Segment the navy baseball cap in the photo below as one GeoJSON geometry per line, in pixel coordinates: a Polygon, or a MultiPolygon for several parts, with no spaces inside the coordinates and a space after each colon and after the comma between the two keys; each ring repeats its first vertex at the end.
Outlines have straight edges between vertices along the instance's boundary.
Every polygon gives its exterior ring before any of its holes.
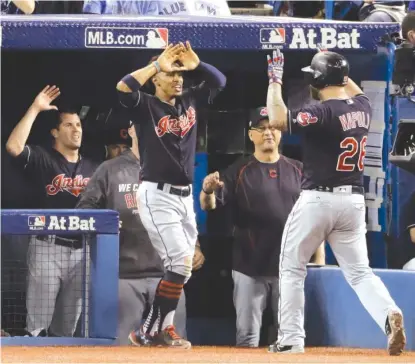
{"type": "Polygon", "coordinates": [[[263,119],[264,120],[268,120],[269,118],[267,108],[263,106],[264,107],[259,107],[255,109],[252,110],[250,114],[249,128],[257,127],[263,119]]]}
{"type": "Polygon", "coordinates": [[[127,114],[122,112],[114,111],[109,117],[105,126],[104,134],[104,139],[105,145],[118,144],[125,144],[131,147],[132,145],[132,140],[128,133],[128,129],[131,127],[132,123],[127,114]]]}

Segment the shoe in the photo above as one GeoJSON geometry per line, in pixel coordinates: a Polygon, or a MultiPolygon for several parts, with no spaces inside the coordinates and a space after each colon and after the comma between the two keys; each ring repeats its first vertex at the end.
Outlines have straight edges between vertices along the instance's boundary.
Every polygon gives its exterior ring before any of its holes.
{"type": "Polygon", "coordinates": [[[406,343],[406,338],[402,313],[395,311],[390,311],[387,318],[385,328],[386,333],[388,337],[388,351],[389,355],[394,356],[398,356],[402,353],[406,343]]]}
{"type": "Polygon", "coordinates": [[[154,345],[161,346],[182,349],[190,349],[192,344],[188,341],[181,338],[175,331],[175,327],[171,325],[166,327],[163,331],[154,335],[154,345]]]}
{"type": "Polygon", "coordinates": [[[141,327],[137,330],[133,331],[130,333],[128,338],[131,344],[135,346],[138,346],[143,347],[141,346],[147,347],[152,345],[152,337],[148,334],[144,333],[143,328],[141,327]]]}
{"type": "Polygon", "coordinates": [[[289,345],[283,346],[276,343],[270,345],[268,351],[268,352],[273,353],[290,354],[305,353],[304,346],[298,345],[289,345]]]}

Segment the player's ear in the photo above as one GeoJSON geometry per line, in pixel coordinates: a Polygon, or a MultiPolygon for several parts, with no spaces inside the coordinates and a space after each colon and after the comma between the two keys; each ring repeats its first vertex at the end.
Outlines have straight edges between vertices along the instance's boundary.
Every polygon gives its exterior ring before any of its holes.
{"type": "Polygon", "coordinates": [[[248,130],[248,135],[250,140],[253,141],[252,136],[252,131],[250,130],[248,130]]]}
{"type": "Polygon", "coordinates": [[[54,129],[51,129],[51,133],[52,137],[56,139],[58,135],[57,134],[58,132],[56,128],[52,128],[54,129]]]}

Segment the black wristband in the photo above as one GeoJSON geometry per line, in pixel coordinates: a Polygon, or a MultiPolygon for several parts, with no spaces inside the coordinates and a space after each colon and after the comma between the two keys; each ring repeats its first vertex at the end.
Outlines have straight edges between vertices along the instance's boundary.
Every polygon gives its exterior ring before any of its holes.
{"type": "Polygon", "coordinates": [[[141,87],[142,85],[130,74],[129,74],[124,77],[123,77],[122,81],[130,88],[132,92],[134,92],[138,91],[141,87]]]}
{"type": "Polygon", "coordinates": [[[202,186],[202,191],[207,195],[211,195],[215,192],[212,190],[209,194],[202,186]]]}

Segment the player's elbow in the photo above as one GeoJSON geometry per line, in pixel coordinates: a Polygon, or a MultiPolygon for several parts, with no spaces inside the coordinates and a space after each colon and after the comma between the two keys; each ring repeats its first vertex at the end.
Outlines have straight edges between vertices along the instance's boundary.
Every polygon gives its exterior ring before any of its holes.
{"type": "Polygon", "coordinates": [[[7,153],[13,157],[17,157],[18,156],[23,152],[24,146],[22,146],[18,143],[17,143],[13,140],[11,140],[9,139],[6,144],[6,149],[7,153]]]}
{"type": "Polygon", "coordinates": [[[276,128],[281,131],[285,131],[288,129],[287,126],[287,119],[282,118],[284,117],[279,118],[278,117],[270,121],[270,125],[276,128]]]}
{"type": "Polygon", "coordinates": [[[122,81],[122,80],[118,82],[116,86],[116,89],[121,92],[130,93],[132,92],[128,86],[122,81]]]}

